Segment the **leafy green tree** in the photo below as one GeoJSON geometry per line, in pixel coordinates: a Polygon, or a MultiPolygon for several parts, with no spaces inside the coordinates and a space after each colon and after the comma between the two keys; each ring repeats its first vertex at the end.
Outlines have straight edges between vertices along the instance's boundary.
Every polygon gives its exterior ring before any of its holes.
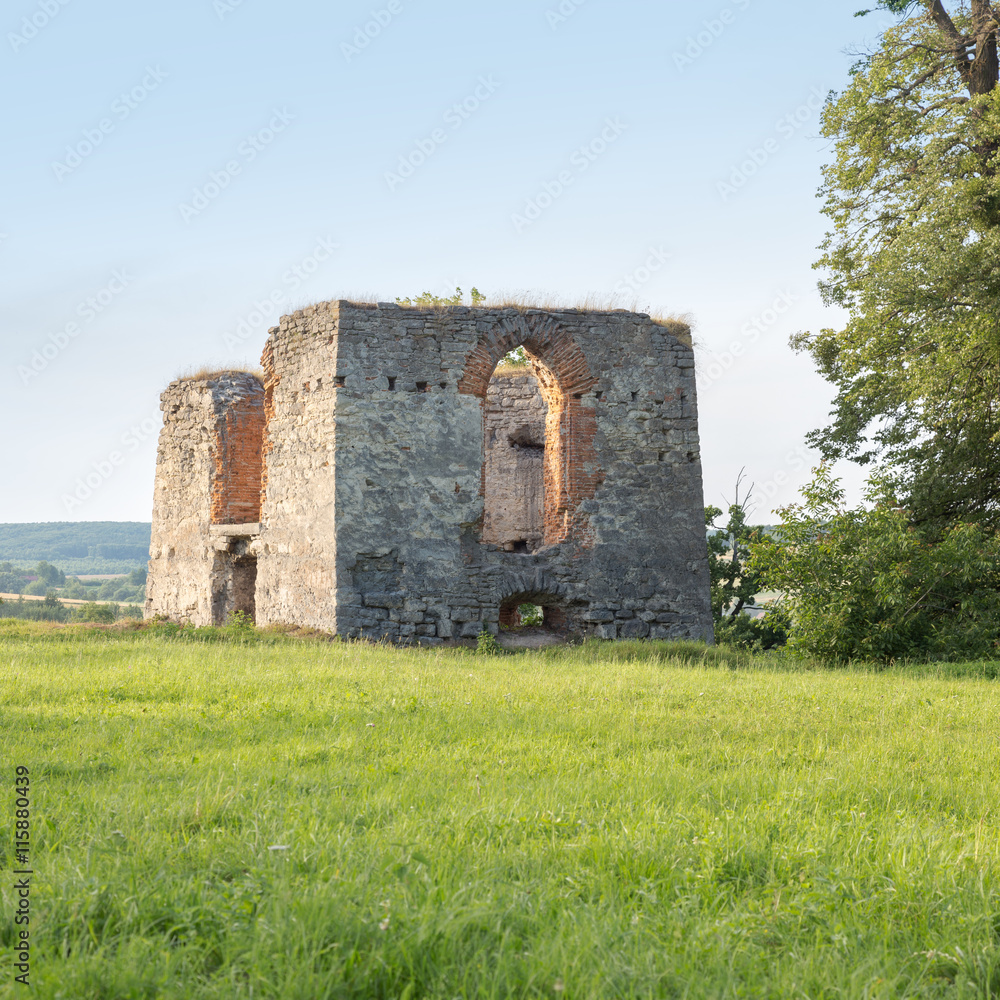
{"type": "Polygon", "coordinates": [[[883,34],[878,50],[860,60],[845,91],[830,98],[823,115],[821,133],[834,142],[835,160],[824,170],[824,211],[832,224],[817,265],[827,273],[820,285],[827,303],[845,308],[849,316],[843,329],[796,335],[792,346],[808,352],[837,391],[831,425],[812,433],[810,441],[827,459],[880,460],[915,522],[942,531],[951,522],[973,520],[1000,527],[1000,116],[996,9],[986,0],[973,0],[948,12],[941,0],[887,0],[881,8],[910,15],[883,34]]]}
{"type": "Polygon", "coordinates": [[[952,524],[933,542],[913,526],[907,512],[899,507],[886,480],[870,479],[865,506],[854,511],[844,508],[844,491],[826,466],[819,468],[810,484],[802,489],[803,502],[778,510],[783,522],[774,535],[754,542],[750,565],[769,588],[779,591],[791,621],[789,648],[833,663],[856,659],[888,661],[898,658],[962,659],[995,658],[1000,654],[1000,539],[980,524],[952,524]]]}
{"type": "Polygon", "coordinates": [[[758,574],[747,571],[745,561],[749,554],[749,545],[761,528],[747,525],[748,506],[752,499],[752,486],[740,498],[740,493],[745,477],[742,471],[737,479],[734,502],[728,505],[728,521],[723,529],[714,523],[724,512],[719,508],[710,505],[705,508],[706,525],[710,528],[708,539],[711,601],[713,617],[716,621],[739,615],[744,608],[755,604],[759,581],[758,574]]]}
{"type": "MultiPolygon", "coordinates": [[[[0,565],[0,593],[6,593],[21,594],[28,582],[26,573],[11,568],[6,571],[0,565]]],[[[6,567],[11,567],[11,563],[5,563],[6,567]]]]}
{"type": "Polygon", "coordinates": [[[62,586],[66,581],[66,577],[65,573],[47,562],[42,561],[37,564],[35,571],[39,581],[53,587],[62,586]]]}
{"type": "Polygon", "coordinates": [[[724,512],[718,507],[706,506],[705,511],[710,579],[710,599],[717,642],[767,649],[784,643],[784,622],[779,613],[768,611],[763,618],[752,618],[743,611],[755,606],[758,592],[762,589],[760,575],[748,566],[752,543],[760,538],[764,527],[747,525],[752,494],[752,485],[741,498],[740,494],[745,477],[742,469],[736,483],[734,502],[728,506],[728,519],[724,527],[718,527],[715,522],[724,512]]]}

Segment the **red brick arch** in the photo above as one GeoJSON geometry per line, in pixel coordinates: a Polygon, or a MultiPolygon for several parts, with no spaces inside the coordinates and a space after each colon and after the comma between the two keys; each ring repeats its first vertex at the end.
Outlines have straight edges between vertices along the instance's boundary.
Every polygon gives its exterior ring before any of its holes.
{"type": "MultiPolygon", "coordinates": [[[[512,350],[523,347],[547,405],[545,463],[544,545],[572,541],[582,545],[590,545],[589,519],[579,508],[583,501],[593,498],[604,476],[598,465],[594,442],[597,430],[594,405],[583,406],[583,398],[597,382],[581,349],[569,333],[547,314],[517,312],[503,317],[482,337],[467,358],[463,376],[458,385],[459,392],[476,396],[484,403],[489,382],[499,361],[512,350]]],[[[480,494],[485,496],[485,466],[480,494]]]]}

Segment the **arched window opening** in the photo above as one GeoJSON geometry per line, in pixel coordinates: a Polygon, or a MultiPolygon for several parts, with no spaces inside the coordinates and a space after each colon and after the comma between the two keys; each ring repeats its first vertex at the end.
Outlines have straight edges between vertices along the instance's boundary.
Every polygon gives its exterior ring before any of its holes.
{"type": "Polygon", "coordinates": [[[513,552],[529,552],[569,540],[581,545],[591,544],[589,514],[581,505],[593,497],[603,477],[595,449],[596,424],[593,391],[597,381],[575,341],[550,317],[532,312],[508,316],[484,336],[469,355],[457,389],[482,400],[484,424],[484,454],[481,494],[484,500],[481,540],[513,552]],[[519,391],[530,393],[532,400],[512,398],[515,405],[503,406],[504,388],[520,378],[519,391]]]}
{"type": "Polygon", "coordinates": [[[546,477],[546,428],[548,407],[535,372],[525,356],[521,347],[500,360],[488,384],[484,412],[484,511],[482,541],[502,547],[505,551],[531,553],[545,542],[546,477]]]}

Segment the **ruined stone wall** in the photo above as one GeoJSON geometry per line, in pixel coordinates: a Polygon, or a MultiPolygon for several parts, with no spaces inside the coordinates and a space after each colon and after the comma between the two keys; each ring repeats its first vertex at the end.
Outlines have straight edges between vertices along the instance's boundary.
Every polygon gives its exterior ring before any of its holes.
{"type": "Polygon", "coordinates": [[[158,446],[146,604],[146,616],[161,614],[200,626],[222,621],[227,611],[247,600],[246,538],[232,542],[212,529],[213,524],[259,519],[260,437],[263,426],[263,388],[258,378],[244,373],[222,373],[205,379],[185,378],[172,382],[160,397],[164,422],[158,446]]]}
{"type": "Polygon", "coordinates": [[[311,337],[279,337],[277,328],[272,330],[262,358],[265,375],[265,409],[267,421],[264,437],[261,506],[262,534],[255,548],[258,558],[256,617],[259,624],[295,623],[338,632],[336,599],[335,465],[334,457],[338,434],[338,391],[331,363],[335,325],[331,318],[320,316],[311,337]]]}
{"type": "Polygon", "coordinates": [[[484,516],[481,537],[484,542],[496,544],[507,550],[535,551],[541,544],[544,536],[545,452],[547,408],[534,374],[512,370],[492,377],[488,383],[485,410],[485,455],[484,516]]]}
{"type": "Polygon", "coordinates": [[[681,325],[664,325],[638,313],[450,308],[425,311],[333,301],[282,318],[265,348],[267,430],[256,593],[258,622],[293,621],[352,635],[430,642],[497,629],[501,608],[528,600],[543,606],[549,622],[603,637],[711,636],[692,352],[681,325]],[[484,460],[484,436],[490,422],[489,381],[497,361],[523,344],[546,406],[542,543],[534,552],[506,552],[482,536],[489,475],[484,460]]]}

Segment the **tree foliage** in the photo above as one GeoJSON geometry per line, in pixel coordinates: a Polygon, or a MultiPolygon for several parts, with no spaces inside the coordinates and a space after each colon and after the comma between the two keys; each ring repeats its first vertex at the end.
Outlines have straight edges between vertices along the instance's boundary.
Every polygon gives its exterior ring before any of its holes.
{"type": "Polygon", "coordinates": [[[940,0],[890,1],[880,6],[910,16],[884,33],[879,48],[856,64],[849,87],[827,102],[821,132],[834,141],[835,159],[824,171],[824,211],[833,224],[817,265],[827,272],[821,286],[826,302],[848,310],[847,326],[794,337],[792,345],[811,354],[819,370],[837,389],[833,421],[809,439],[828,459],[881,460],[915,521],[942,529],[953,521],[976,520],[1000,527],[1000,117],[1000,92],[997,88],[997,19],[991,3],[977,0],[948,14],[940,0]]]}
{"type": "Polygon", "coordinates": [[[782,593],[782,604],[791,619],[789,648],[835,663],[855,659],[888,661],[899,658],[954,659],[997,658],[1000,635],[1000,541],[994,533],[977,524],[955,524],[946,529],[938,540],[930,540],[911,524],[907,512],[898,507],[888,482],[874,478],[868,483],[867,506],[854,510],[843,509],[844,492],[825,466],[802,491],[803,502],[778,510],[783,522],[777,533],[754,544],[750,564],[767,586],[782,593]]]}
{"type": "Polygon", "coordinates": [[[780,614],[769,611],[761,618],[751,617],[744,612],[756,605],[758,592],[762,589],[760,574],[750,568],[748,561],[753,543],[762,537],[763,527],[747,524],[752,500],[752,486],[741,495],[745,476],[741,470],[736,483],[734,501],[728,505],[728,519],[724,527],[718,527],[715,522],[724,512],[716,506],[705,506],[706,525],[709,529],[707,541],[710,578],[710,598],[716,641],[751,648],[768,649],[784,643],[786,622],[780,614]]]}

